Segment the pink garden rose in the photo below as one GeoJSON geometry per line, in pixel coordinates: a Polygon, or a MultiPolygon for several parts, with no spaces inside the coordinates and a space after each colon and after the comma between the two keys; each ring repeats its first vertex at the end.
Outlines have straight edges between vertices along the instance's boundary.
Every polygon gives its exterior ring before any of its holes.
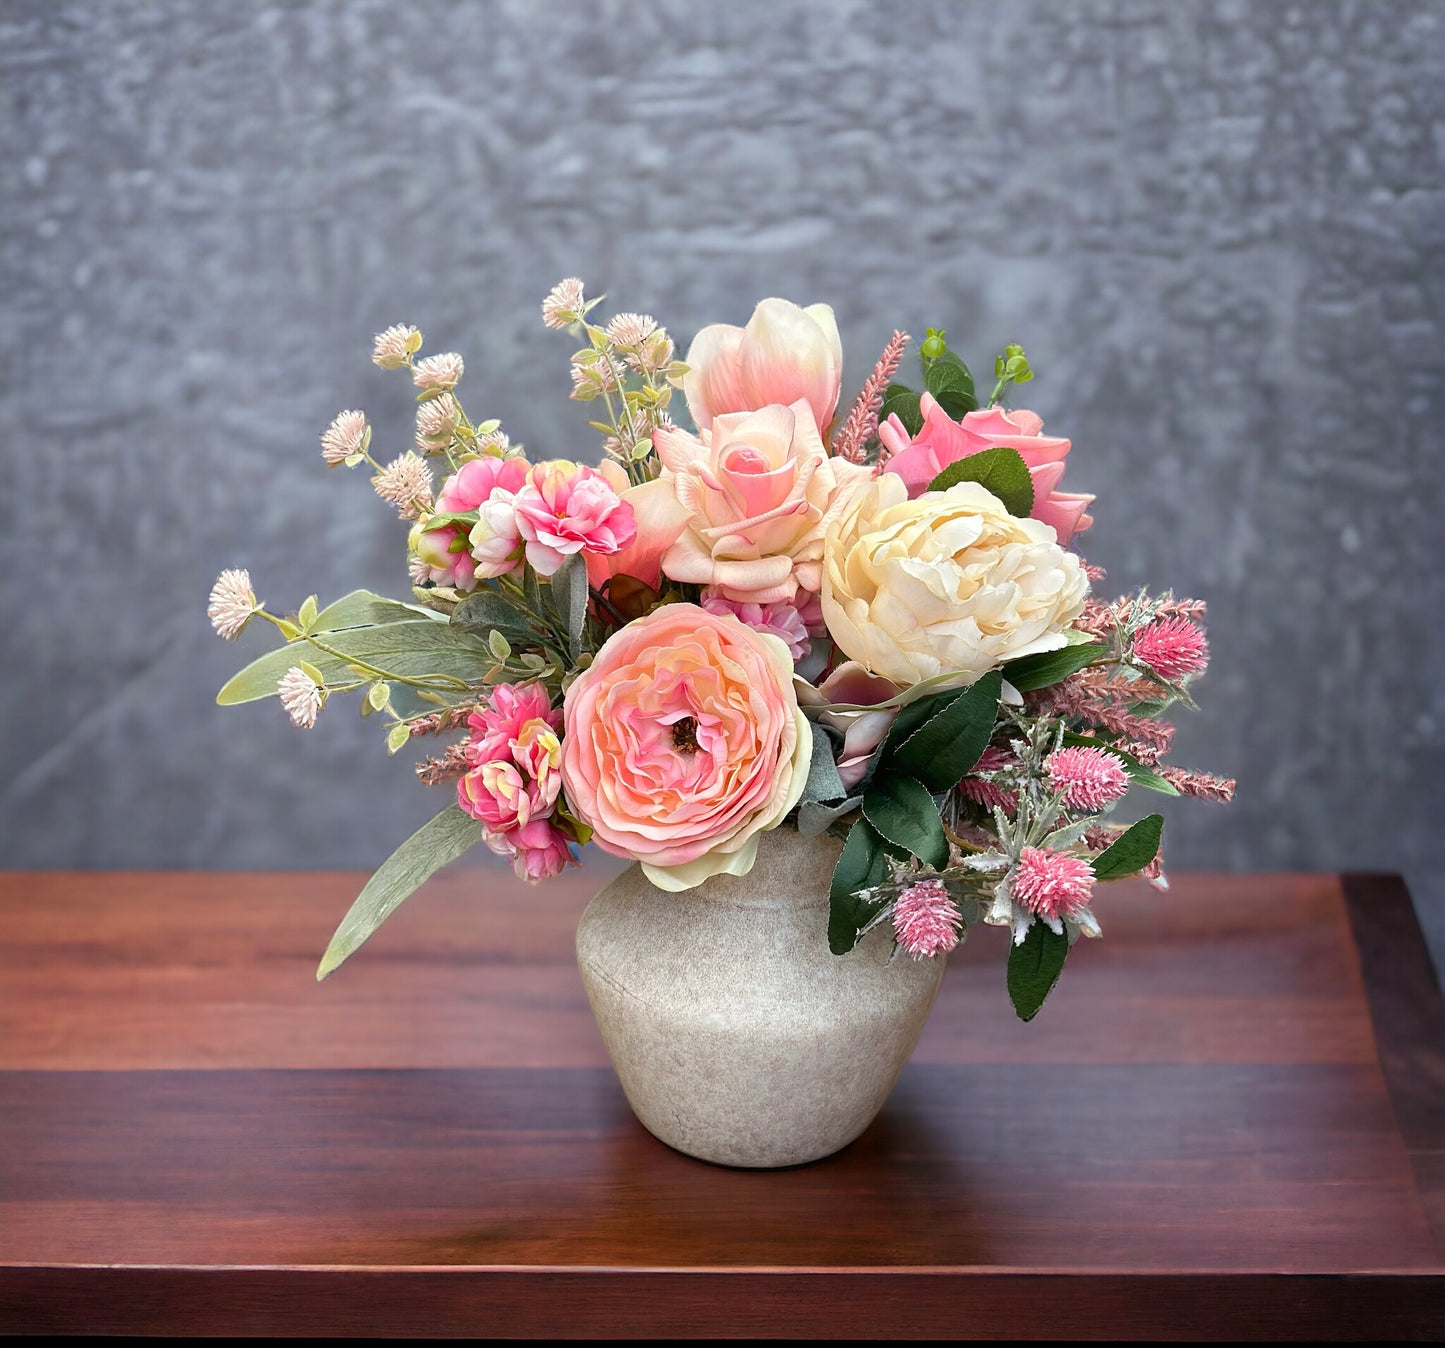
{"type": "Polygon", "coordinates": [[[599,471],[566,460],[552,460],[534,465],[515,497],[516,525],[525,546],[526,559],[540,576],[553,576],[569,555],[584,551],[606,555],[619,552],[633,541],[637,531],[632,509],[599,471]]]}
{"type": "Polygon", "coordinates": [[[688,890],[713,874],[745,875],[753,865],[760,833],[779,824],[803,792],[811,757],[811,728],[796,704],[789,651],[780,639],[754,631],[732,616],[712,614],[694,604],[668,604],[616,631],[566,693],[562,772],[569,806],[605,851],[639,861],[652,884],[671,891],[688,890]]]}
{"type": "MultiPolygon", "coordinates": [[[[488,554],[479,567],[468,545],[465,531],[454,524],[428,530],[423,519],[412,532],[411,548],[427,567],[432,582],[470,591],[479,579],[503,574],[520,566],[520,553],[513,542],[513,559],[488,554]]],[[[494,492],[507,501],[526,481],[529,465],[522,456],[498,457],[486,455],[468,461],[445,481],[435,503],[434,512],[457,513],[478,510],[491,500],[494,492]]]]}
{"type": "Polygon", "coordinates": [[[784,299],[762,299],[745,328],[722,324],[708,325],[697,334],[687,353],[683,389],[692,418],[700,430],[710,429],[718,415],[755,411],[774,404],[789,405],[805,400],[820,434],[825,433],[838,404],[842,371],[841,344],[832,308],[822,303],[803,308],[784,299]]]}
{"type": "Polygon", "coordinates": [[[824,517],[840,498],[862,488],[871,477],[871,468],[829,456],[807,403],[800,399],[790,406],[774,405],[752,412],[722,414],[696,436],[675,427],[654,432],[654,445],[676,498],[689,514],[689,523],[662,559],[662,571],[674,580],[712,587],[717,595],[742,603],[794,603],[800,590],[816,593],[821,587],[824,517]]]}
{"type": "Polygon", "coordinates": [[[959,423],[950,418],[931,395],[923,394],[919,405],[925,424],[911,440],[897,415],[890,416],[878,429],[879,439],[891,455],[886,469],[902,477],[912,499],[923,493],[937,474],[956,461],[1000,444],[1017,449],[1028,465],[1033,482],[1034,505],[1030,516],[1055,528],[1059,544],[1067,546],[1074,534],[1085,530],[1094,522],[1085,512],[1095,496],[1055,491],[1065,472],[1065,460],[1072,443],[1067,439],[1042,436],[1042,420],[1033,412],[1022,409],[1008,411],[997,405],[967,413],[959,423]]]}

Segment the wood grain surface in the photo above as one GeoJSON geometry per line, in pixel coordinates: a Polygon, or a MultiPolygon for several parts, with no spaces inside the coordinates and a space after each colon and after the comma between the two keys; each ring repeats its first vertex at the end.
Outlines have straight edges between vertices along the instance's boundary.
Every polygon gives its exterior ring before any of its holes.
{"type": "Polygon", "coordinates": [[[1445,1016],[1405,889],[1392,877],[1190,876],[1165,895],[1126,881],[1098,905],[1107,939],[1077,948],[1053,999],[1031,1026],[1014,1019],[1003,986],[1003,934],[976,930],[952,962],[923,1041],[877,1124],[836,1158],[785,1172],[735,1172],[690,1160],[660,1145],[631,1118],[591,1019],[571,955],[574,924],[599,873],[529,890],[495,869],[458,869],[436,879],[327,984],[314,983],[315,958],[360,881],[356,875],[8,875],[0,889],[0,1329],[75,1332],[681,1335],[692,1333],[999,1336],[1431,1337],[1445,1332],[1445,1016]]]}

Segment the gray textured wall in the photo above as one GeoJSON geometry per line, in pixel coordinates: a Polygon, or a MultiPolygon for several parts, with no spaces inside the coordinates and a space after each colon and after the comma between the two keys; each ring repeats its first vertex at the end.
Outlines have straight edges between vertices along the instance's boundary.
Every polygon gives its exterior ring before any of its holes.
{"type": "Polygon", "coordinates": [[[574,273],[686,335],[708,320],[742,321],[763,294],[835,304],[855,384],[893,326],[939,324],[979,359],[1017,338],[1042,372],[1030,400],[1075,445],[1069,486],[1100,493],[1087,551],[1120,584],[1172,585],[1210,600],[1215,663],[1179,757],[1241,779],[1237,806],[1171,808],[1169,840],[1175,867],[1404,868],[1445,939],[1442,835],[1441,349],[1445,6],[1429,3],[606,3],[88,3],[0,0],[0,346],[5,684],[0,865],[247,868],[373,864],[435,805],[347,707],[302,736],[269,704],[220,713],[210,699],[239,654],[209,634],[204,595],[221,565],[247,564],[274,609],[357,584],[404,591],[402,536],[359,478],[323,472],[315,436],[341,406],[368,408],[384,449],[408,441],[404,382],[367,364],[369,334],[402,319],[468,356],[467,405],[549,455],[591,449],[581,407],[565,400],[567,341],[540,328],[536,304],[555,278],[574,273]]]}

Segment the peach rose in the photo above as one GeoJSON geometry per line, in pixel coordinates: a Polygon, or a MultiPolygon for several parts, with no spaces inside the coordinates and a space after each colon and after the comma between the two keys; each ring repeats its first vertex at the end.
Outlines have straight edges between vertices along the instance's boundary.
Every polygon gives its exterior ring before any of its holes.
{"type": "Polygon", "coordinates": [[[1088,529],[1094,520],[1085,513],[1094,495],[1060,492],[1055,489],[1065,473],[1065,460],[1072,443],[1067,439],[1042,435],[1042,418],[1023,408],[1011,412],[998,405],[968,413],[956,423],[929,394],[923,394],[919,405],[925,424],[911,440],[895,414],[878,427],[879,439],[892,455],[886,469],[902,477],[912,498],[922,494],[936,475],[955,461],[999,445],[1016,448],[1029,468],[1033,483],[1035,502],[1030,516],[1055,528],[1059,544],[1067,546],[1074,534],[1088,529]]]}
{"type": "Polygon", "coordinates": [[[780,639],[754,631],[734,617],[712,614],[693,604],[667,604],[616,632],[567,691],[561,768],[566,797],[574,814],[593,829],[593,839],[607,852],[639,861],[652,884],[671,891],[688,890],[714,874],[746,875],[754,863],[759,834],[779,824],[801,796],[811,762],[811,729],[796,703],[791,655],[780,639]]]}
{"type": "Polygon", "coordinates": [[[674,427],[654,432],[654,445],[676,498],[692,518],[662,560],[662,571],[673,580],[713,587],[718,596],[744,603],[793,602],[799,591],[817,592],[821,588],[824,517],[839,497],[862,488],[871,477],[870,468],[829,456],[808,404],[801,398],[790,406],[773,405],[757,411],[723,414],[697,436],[674,427]]]}
{"type": "Polygon", "coordinates": [[[841,344],[832,308],[821,303],[804,308],[783,299],[770,298],[760,301],[745,328],[716,323],[700,330],[687,351],[683,391],[692,417],[699,429],[709,429],[719,415],[757,410],[773,404],[789,405],[806,400],[819,431],[825,431],[836,410],[841,386],[842,366],[841,344]]]}

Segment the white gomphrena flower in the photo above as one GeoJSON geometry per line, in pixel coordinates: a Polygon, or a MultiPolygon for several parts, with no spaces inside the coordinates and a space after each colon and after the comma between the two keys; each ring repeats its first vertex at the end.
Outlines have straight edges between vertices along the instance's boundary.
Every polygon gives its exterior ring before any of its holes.
{"type": "Polygon", "coordinates": [[[606,328],[606,335],[613,344],[622,348],[630,348],[639,346],[658,328],[652,316],[630,312],[625,312],[612,317],[606,328]]]}
{"type": "Polygon", "coordinates": [[[336,417],[321,436],[322,455],[328,467],[341,466],[347,458],[362,451],[366,444],[367,421],[364,413],[359,410],[345,410],[336,417]]]}
{"type": "Polygon", "coordinates": [[[582,320],[585,310],[583,282],[578,277],[568,277],[555,285],[541,304],[544,325],[553,329],[563,329],[582,320]]]}
{"type": "Polygon", "coordinates": [[[510,438],[504,431],[497,429],[477,436],[477,449],[483,452],[492,451],[500,455],[505,455],[510,447],[510,438]]]}
{"type": "Polygon", "coordinates": [[[409,573],[412,583],[419,586],[428,583],[431,579],[431,567],[420,557],[414,555],[409,558],[409,573]]]}
{"type": "Polygon", "coordinates": [[[278,680],[277,691],[282,705],[295,726],[308,729],[314,727],[321,705],[321,690],[310,675],[299,666],[292,666],[278,680]]]}
{"type": "Polygon", "coordinates": [[[415,519],[431,511],[433,501],[431,473],[424,459],[409,450],[392,461],[372,478],[374,489],[380,498],[395,506],[403,519],[415,519]]]}
{"type": "Polygon", "coordinates": [[[373,362],[384,369],[399,369],[421,345],[421,334],[414,325],[397,324],[389,327],[374,337],[373,362]]]}
{"type": "Polygon", "coordinates": [[[460,418],[460,407],[453,395],[448,392],[420,404],[417,409],[415,438],[418,449],[424,453],[434,452],[448,444],[460,418]]]}
{"type": "Polygon", "coordinates": [[[210,594],[207,613],[212,626],[219,635],[228,640],[234,639],[243,630],[258,607],[248,572],[243,569],[226,569],[219,575],[210,594]]]}
{"type": "Polygon", "coordinates": [[[449,389],[455,386],[464,373],[464,361],[459,353],[447,352],[428,357],[416,363],[413,369],[413,382],[418,388],[429,389],[434,388],[449,389]]]}

